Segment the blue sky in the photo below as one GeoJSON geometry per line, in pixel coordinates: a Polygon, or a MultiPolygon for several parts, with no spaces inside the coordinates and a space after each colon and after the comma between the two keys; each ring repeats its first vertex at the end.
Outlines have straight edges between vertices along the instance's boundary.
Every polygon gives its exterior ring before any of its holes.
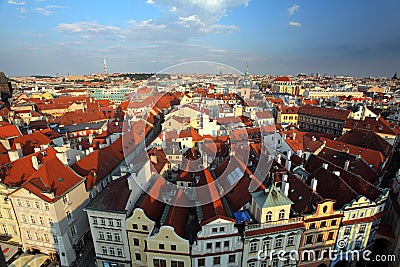
{"type": "Polygon", "coordinates": [[[400,71],[400,0],[306,0],[302,1],[266,0],[146,0],[91,1],[61,0],[0,0],[0,21],[3,26],[0,30],[0,70],[10,76],[37,74],[56,75],[97,73],[102,71],[103,57],[106,56],[109,72],[156,72],[169,66],[187,61],[206,60],[219,62],[243,70],[247,60],[251,74],[292,74],[317,72],[341,75],[374,76],[392,76],[395,71],[400,71]]]}

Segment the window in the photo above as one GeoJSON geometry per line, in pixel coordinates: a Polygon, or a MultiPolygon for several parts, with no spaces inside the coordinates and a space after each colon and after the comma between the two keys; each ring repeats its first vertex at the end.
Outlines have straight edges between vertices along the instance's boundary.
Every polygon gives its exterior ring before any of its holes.
{"type": "Polygon", "coordinates": [[[323,234],[318,234],[317,239],[317,241],[318,243],[323,242],[323,234]]]}
{"type": "Polygon", "coordinates": [[[282,239],[283,238],[277,238],[275,241],[275,247],[277,248],[281,248],[282,246],[282,242],[283,244],[282,239]]]}
{"type": "Polygon", "coordinates": [[[37,241],[40,241],[41,239],[40,235],[36,232],[35,233],[35,237],[37,241]]]}
{"type": "Polygon", "coordinates": [[[44,225],[44,218],[40,216],[39,219],[40,225],[44,225]]]}
{"type": "Polygon", "coordinates": [[[171,250],[176,251],[176,245],[171,245],[171,250]]]}
{"type": "Polygon", "coordinates": [[[351,231],[351,227],[349,226],[348,225],[345,229],[345,234],[348,235],[349,235],[351,231]]]}
{"type": "Polygon", "coordinates": [[[329,232],[328,235],[327,240],[333,240],[334,236],[334,232],[329,232]]]}
{"type": "Polygon", "coordinates": [[[135,238],[133,239],[134,243],[134,246],[139,246],[139,239],[135,238]]]}
{"type": "Polygon", "coordinates": [[[69,220],[72,218],[72,215],[70,211],[66,211],[66,215],[68,221],[69,220]]]}
{"type": "Polygon", "coordinates": [[[267,213],[266,217],[266,221],[268,222],[272,221],[272,212],[271,211],[267,213]]]}
{"type": "Polygon", "coordinates": [[[159,259],[153,259],[153,263],[154,267],[165,267],[167,266],[166,261],[167,260],[159,259]]]}
{"type": "Polygon", "coordinates": [[[224,241],[224,248],[229,248],[229,241],[224,241]]]}
{"type": "Polygon", "coordinates": [[[309,229],[316,229],[316,227],[315,223],[311,223],[309,229]]]}
{"type": "Polygon", "coordinates": [[[263,243],[263,250],[269,250],[271,247],[271,240],[264,240],[263,243]]]}
{"type": "Polygon", "coordinates": [[[53,240],[55,244],[58,244],[58,239],[57,235],[53,235],[53,240]]]}
{"type": "Polygon", "coordinates": [[[53,222],[52,218],[48,218],[49,224],[51,227],[54,226],[54,222],[53,222]]]}
{"type": "Polygon", "coordinates": [[[27,208],[30,208],[31,206],[29,201],[26,201],[25,203],[27,208]]]}
{"type": "Polygon", "coordinates": [[[206,246],[207,249],[212,249],[212,243],[207,243],[206,246]]]}
{"type": "Polygon", "coordinates": [[[100,240],[104,240],[104,232],[103,231],[99,231],[99,238],[100,240]]]}
{"type": "Polygon", "coordinates": [[[289,236],[287,241],[287,245],[289,246],[293,246],[294,244],[294,236],[289,236]]]}
{"type": "Polygon", "coordinates": [[[121,220],[116,220],[116,225],[117,227],[121,227],[121,220]]]}
{"type": "Polygon", "coordinates": [[[112,233],[111,232],[107,232],[107,240],[112,240],[112,233]]]}
{"type": "Polygon", "coordinates": [[[360,233],[364,233],[366,228],[366,226],[367,225],[364,224],[360,225],[359,232],[360,233]]]}
{"type": "Polygon", "coordinates": [[[148,231],[148,229],[147,225],[142,225],[142,230],[144,231],[148,231]]]}
{"type": "Polygon", "coordinates": [[[123,257],[122,249],[121,248],[117,248],[117,256],[122,257],[123,257]]]}
{"type": "Polygon", "coordinates": [[[279,262],[277,258],[275,258],[274,260],[273,258],[272,265],[274,267],[278,267],[278,264],[279,262]]]}
{"type": "Polygon", "coordinates": [[[32,215],[29,217],[31,218],[31,222],[32,224],[36,224],[36,220],[34,216],[32,215]]]}
{"type": "Polygon", "coordinates": [[[25,214],[20,215],[22,216],[22,220],[25,224],[27,222],[27,218],[26,218],[25,214]]]}
{"type": "Polygon", "coordinates": [[[136,224],[132,224],[132,228],[136,230],[137,228],[138,230],[138,225],[136,224]]]}
{"type": "Polygon", "coordinates": [[[40,203],[39,202],[35,202],[35,207],[38,209],[40,209],[40,203]]]}
{"type": "Polygon", "coordinates": [[[233,255],[229,255],[228,262],[231,263],[236,262],[236,258],[235,254],[231,254],[233,255]]]}
{"type": "Polygon", "coordinates": [[[108,219],[108,226],[113,226],[113,219],[108,219]]]}
{"type": "Polygon", "coordinates": [[[114,233],[114,237],[115,241],[118,241],[119,243],[120,239],[120,234],[118,233],[114,233]]]}
{"type": "Polygon", "coordinates": [[[198,266],[205,266],[205,259],[203,258],[199,259],[198,260],[198,266]]]}
{"type": "Polygon", "coordinates": [[[105,222],[105,218],[100,218],[101,224],[102,225],[104,226],[106,223],[105,222]]]}
{"type": "Polygon", "coordinates": [[[184,262],[182,261],[178,261],[172,260],[171,263],[171,267],[184,267],[184,262]]]}
{"type": "Polygon", "coordinates": [[[218,228],[212,228],[212,233],[217,233],[218,232],[218,228]]]}
{"type": "Polygon", "coordinates": [[[164,249],[165,248],[164,244],[159,244],[159,249],[164,249]]]}
{"type": "Polygon", "coordinates": [[[114,247],[110,247],[109,250],[111,256],[115,256],[115,251],[114,247]]]}
{"type": "Polygon", "coordinates": [[[92,217],[93,221],[93,224],[97,225],[98,223],[97,217],[92,217]]]}
{"type": "Polygon", "coordinates": [[[216,242],[215,245],[216,249],[220,249],[221,247],[221,242],[216,242]]]}
{"type": "Polygon", "coordinates": [[[325,221],[321,222],[321,223],[320,227],[323,228],[327,227],[326,226],[326,221],[325,221]]]}
{"type": "Polygon", "coordinates": [[[279,220],[283,220],[285,217],[285,210],[281,210],[279,213],[279,220]]]}
{"type": "Polygon", "coordinates": [[[75,226],[72,226],[70,229],[72,237],[73,236],[76,234],[76,230],[75,226]]]}
{"type": "Polygon", "coordinates": [[[45,209],[45,210],[49,210],[49,206],[48,203],[44,203],[45,209]]]}
{"type": "Polygon", "coordinates": [[[219,265],[220,263],[220,258],[218,255],[217,257],[213,257],[213,264],[215,265],[219,265]]]}
{"type": "Polygon", "coordinates": [[[314,236],[310,235],[306,237],[306,244],[312,244],[313,238],[313,237],[314,236]]]}
{"type": "Polygon", "coordinates": [[[256,262],[249,262],[248,265],[248,267],[256,267],[256,262]]]}
{"type": "Polygon", "coordinates": [[[107,247],[106,246],[102,246],[102,253],[105,255],[107,255],[107,247]]]}
{"type": "Polygon", "coordinates": [[[46,233],[44,233],[44,238],[45,242],[49,243],[49,235],[46,233]]]}
{"type": "Polygon", "coordinates": [[[17,205],[20,207],[22,207],[22,204],[20,199],[17,199],[17,205]]]}
{"type": "Polygon", "coordinates": [[[225,231],[225,227],[220,227],[219,230],[220,232],[224,232],[225,231]]]}
{"type": "Polygon", "coordinates": [[[258,243],[257,242],[253,242],[251,243],[250,244],[250,252],[256,252],[258,247],[258,243]]]}
{"type": "Polygon", "coordinates": [[[135,258],[137,261],[141,261],[141,254],[139,253],[135,253],[135,258]]]}
{"type": "Polygon", "coordinates": [[[261,267],[269,267],[268,261],[262,261],[261,263],[261,267]]]}
{"type": "Polygon", "coordinates": [[[66,204],[68,202],[68,198],[66,194],[65,197],[64,195],[62,199],[64,204],[66,204]]]}

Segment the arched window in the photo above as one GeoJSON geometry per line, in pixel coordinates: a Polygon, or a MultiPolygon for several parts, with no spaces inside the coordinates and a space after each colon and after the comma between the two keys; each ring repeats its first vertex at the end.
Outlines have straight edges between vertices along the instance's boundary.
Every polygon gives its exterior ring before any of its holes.
{"type": "Polygon", "coordinates": [[[280,210],[279,215],[279,220],[283,220],[285,217],[285,210],[281,209],[283,210],[280,210]]]}
{"type": "Polygon", "coordinates": [[[268,222],[272,221],[272,213],[273,212],[269,211],[266,216],[266,222],[268,222]]]}

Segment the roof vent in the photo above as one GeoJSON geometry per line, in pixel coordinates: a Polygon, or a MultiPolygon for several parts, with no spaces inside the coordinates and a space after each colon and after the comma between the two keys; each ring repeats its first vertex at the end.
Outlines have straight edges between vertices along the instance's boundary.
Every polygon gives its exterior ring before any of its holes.
{"type": "Polygon", "coordinates": [[[58,182],[63,182],[63,178],[60,177],[56,180],[58,180],[58,182]]]}

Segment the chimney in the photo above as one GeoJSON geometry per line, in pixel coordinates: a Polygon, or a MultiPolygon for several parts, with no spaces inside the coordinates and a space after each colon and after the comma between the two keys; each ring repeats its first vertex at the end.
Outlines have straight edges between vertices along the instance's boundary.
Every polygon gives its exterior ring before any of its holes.
{"type": "Polygon", "coordinates": [[[322,166],[322,168],[327,169],[328,169],[328,164],[327,163],[323,163],[322,166]]]}
{"type": "Polygon", "coordinates": [[[293,132],[293,140],[297,139],[296,138],[296,134],[297,133],[293,132]]]}
{"type": "Polygon", "coordinates": [[[302,152],[299,148],[299,150],[297,150],[297,156],[301,157],[302,156],[302,152]]]}
{"type": "Polygon", "coordinates": [[[108,147],[110,144],[110,139],[108,138],[106,138],[106,143],[108,147]]]}
{"type": "Polygon", "coordinates": [[[28,134],[32,134],[34,132],[30,129],[28,130],[27,131],[28,134]]]}
{"type": "Polygon", "coordinates": [[[311,140],[313,141],[317,141],[316,140],[315,136],[312,136],[311,140]]]}
{"type": "Polygon", "coordinates": [[[340,171],[333,171],[333,175],[334,174],[339,177],[340,175],[340,171]]]}
{"type": "Polygon", "coordinates": [[[290,160],[292,155],[292,151],[290,150],[288,150],[287,153],[287,160],[290,160]]]}
{"type": "Polygon", "coordinates": [[[289,171],[291,170],[291,161],[290,160],[286,160],[285,168],[289,171]]]}
{"type": "Polygon", "coordinates": [[[81,155],[76,155],[76,161],[79,161],[81,159],[81,155]]]}
{"type": "Polygon", "coordinates": [[[317,186],[318,181],[314,178],[311,180],[311,186],[314,192],[316,192],[317,186]]]}
{"type": "Polygon", "coordinates": [[[285,140],[286,140],[287,135],[285,134],[287,133],[284,133],[282,138],[285,140]]]}
{"type": "Polygon", "coordinates": [[[344,170],[346,170],[347,171],[349,167],[350,161],[348,160],[345,161],[344,170]]]}
{"type": "Polygon", "coordinates": [[[128,182],[128,186],[131,191],[133,191],[137,186],[136,181],[135,183],[136,175],[137,174],[133,173],[129,176],[128,176],[127,180],[128,182]]]}
{"type": "Polygon", "coordinates": [[[285,173],[282,177],[281,192],[284,193],[285,196],[288,196],[289,190],[289,184],[287,180],[287,176],[285,173]]]}
{"type": "Polygon", "coordinates": [[[21,145],[20,143],[17,143],[15,144],[17,152],[20,158],[21,157],[23,156],[21,145]]]}
{"type": "Polygon", "coordinates": [[[92,153],[94,151],[93,147],[89,147],[89,153],[92,153]]]}
{"type": "Polygon", "coordinates": [[[78,150],[82,151],[82,145],[79,145],[78,148],[78,150]]]}
{"type": "Polygon", "coordinates": [[[40,169],[39,168],[39,165],[38,160],[36,156],[32,156],[31,158],[32,162],[32,167],[36,170],[40,169]]]}
{"type": "Polygon", "coordinates": [[[281,156],[279,153],[277,156],[277,161],[280,165],[281,163],[281,156]]]}
{"type": "Polygon", "coordinates": [[[92,144],[93,140],[93,135],[89,135],[88,141],[89,139],[89,144],[92,144]]]}

